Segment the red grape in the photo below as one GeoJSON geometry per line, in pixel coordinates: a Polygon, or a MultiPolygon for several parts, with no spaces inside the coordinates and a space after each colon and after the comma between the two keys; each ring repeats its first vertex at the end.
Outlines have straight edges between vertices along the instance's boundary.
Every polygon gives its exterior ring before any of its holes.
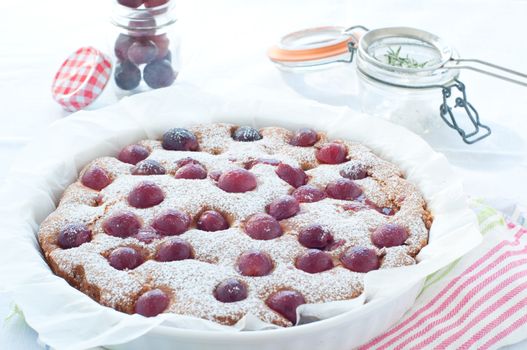
{"type": "Polygon", "coordinates": [[[125,34],[120,34],[117,38],[115,43],[114,50],[116,56],[120,61],[124,61],[128,59],[128,50],[135,40],[133,37],[125,34]]]}
{"type": "Polygon", "coordinates": [[[247,286],[242,282],[233,278],[231,278],[224,281],[217,285],[214,291],[214,296],[217,300],[221,302],[228,303],[240,301],[246,299],[248,294],[247,286]]]}
{"type": "Polygon", "coordinates": [[[162,143],[162,147],[167,150],[184,151],[196,151],[199,145],[196,137],[193,133],[186,129],[180,128],[173,128],[166,132],[163,136],[162,143]]]}
{"type": "Polygon", "coordinates": [[[189,215],[181,211],[173,209],[170,209],[165,212],[154,219],[152,226],[159,234],[170,236],[175,235],[179,235],[188,230],[191,222],[191,219],[189,215]]]}
{"type": "Polygon", "coordinates": [[[246,192],[255,189],[257,185],[257,181],[255,175],[248,171],[240,168],[241,169],[235,169],[224,172],[218,179],[218,187],[227,192],[236,193],[246,192]]]}
{"type": "Polygon", "coordinates": [[[203,166],[198,164],[188,164],[181,167],[177,170],[175,174],[175,178],[180,179],[205,179],[207,176],[207,172],[203,166]]]}
{"type": "Polygon", "coordinates": [[[146,181],[139,184],[129,193],[128,198],[128,203],[132,206],[138,208],[148,208],[160,204],[164,199],[164,194],[162,190],[156,184],[151,182],[146,181]]]}
{"type": "Polygon", "coordinates": [[[406,228],[398,224],[393,223],[389,223],[379,227],[372,233],[371,238],[373,244],[380,248],[385,247],[390,247],[402,245],[408,237],[408,232],[406,228]]]}
{"type": "Polygon", "coordinates": [[[307,181],[307,176],[305,172],[301,168],[293,167],[284,163],[278,165],[275,171],[279,177],[290,185],[296,188],[304,185],[307,181]]]}
{"type": "Polygon", "coordinates": [[[92,165],[85,171],[81,178],[81,183],[85,186],[95,190],[101,190],[110,184],[112,181],[109,175],[105,170],[100,167],[96,165],[92,165]]]}
{"type": "Polygon", "coordinates": [[[155,44],[150,40],[142,39],[140,40],[136,40],[128,49],[127,55],[129,60],[133,63],[137,65],[148,63],[154,60],[158,54],[158,50],[155,44]]]}
{"type": "Polygon", "coordinates": [[[108,257],[109,264],[114,268],[118,270],[123,270],[127,269],[130,270],[134,269],[140,265],[144,262],[142,255],[136,250],[132,248],[128,247],[119,247],[112,251],[108,257]]]}
{"type": "Polygon", "coordinates": [[[191,259],[193,254],[190,244],[186,241],[178,237],[171,237],[159,245],[156,255],[155,260],[162,262],[166,262],[177,261],[187,259],[191,259]]]}
{"type": "Polygon", "coordinates": [[[299,306],[306,303],[305,299],[299,292],[290,290],[281,290],[274,293],[268,297],[266,301],[266,305],[271,309],[278,313],[290,321],[295,325],[297,320],[296,310],[299,306]]]}
{"type": "Polygon", "coordinates": [[[252,238],[258,240],[268,240],[276,238],[282,235],[283,232],[279,223],[275,218],[269,215],[262,213],[258,213],[250,217],[245,224],[245,232],[252,238]]]}
{"type": "Polygon", "coordinates": [[[331,257],[328,253],[318,250],[314,249],[310,249],[302,255],[298,257],[295,262],[295,266],[299,269],[304,271],[308,273],[317,273],[329,270],[333,268],[333,262],[331,257]]]}
{"type": "Polygon", "coordinates": [[[298,237],[299,243],[308,248],[325,249],[333,243],[334,241],[333,237],[329,231],[320,225],[316,224],[313,224],[301,230],[298,237]]]}
{"type": "Polygon", "coordinates": [[[345,200],[350,200],[358,198],[362,193],[361,188],[356,185],[352,180],[342,178],[337,180],[330,183],[326,186],[326,194],[331,198],[345,200]]]}
{"type": "Polygon", "coordinates": [[[221,171],[216,170],[209,173],[209,179],[210,177],[213,181],[218,182],[218,181],[222,174],[221,171]]]}
{"type": "Polygon", "coordinates": [[[216,211],[210,210],[202,213],[197,222],[197,228],[201,230],[211,232],[216,231],[225,230],[229,228],[229,224],[222,214],[216,211]]]}
{"type": "Polygon", "coordinates": [[[131,173],[134,175],[162,175],[166,173],[166,171],[164,167],[158,162],[152,159],[147,159],[140,162],[133,168],[132,167],[131,173]]]}
{"type": "Polygon", "coordinates": [[[117,237],[126,238],[137,234],[141,226],[141,222],[133,213],[127,212],[123,212],[112,215],[103,222],[102,227],[105,233],[109,235],[117,237]]]}
{"type": "Polygon", "coordinates": [[[189,157],[185,157],[185,158],[180,159],[176,162],[176,166],[179,168],[184,166],[186,165],[193,164],[200,165],[202,164],[198,161],[194,159],[189,157]]]}
{"type": "Polygon", "coordinates": [[[156,57],[158,59],[167,59],[165,58],[169,53],[169,46],[170,42],[169,39],[166,34],[159,34],[161,35],[156,35],[150,36],[147,38],[154,42],[158,49],[158,53],[156,57]]]}
{"type": "Polygon", "coordinates": [[[360,272],[364,273],[369,271],[378,269],[380,266],[380,261],[375,250],[370,248],[362,247],[351,247],[339,258],[345,268],[355,272],[360,272]]]}
{"type": "Polygon", "coordinates": [[[293,197],[297,199],[301,203],[310,203],[319,201],[327,197],[326,196],[325,192],[311,185],[305,185],[296,189],[292,194],[293,197]]]}
{"type": "Polygon", "coordinates": [[[297,130],[293,136],[290,142],[291,145],[295,146],[306,147],[313,146],[318,140],[318,134],[312,129],[307,128],[304,128],[297,130]]]}
{"type": "Polygon", "coordinates": [[[135,313],[139,314],[146,317],[152,317],[157,315],[161,313],[166,310],[170,302],[169,298],[162,290],[158,289],[153,289],[141,295],[137,300],[135,306],[135,313]]]}
{"type": "Polygon", "coordinates": [[[273,261],[267,253],[256,250],[252,250],[243,253],[238,259],[238,269],[242,275],[255,277],[268,275],[274,267],[273,261]]]}
{"type": "Polygon", "coordinates": [[[136,8],[142,5],[143,4],[143,0],[117,0],[119,4],[120,4],[124,6],[132,8],[136,8]]]}
{"type": "Polygon", "coordinates": [[[167,3],[168,3],[169,0],[144,0],[145,7],[150,8],[151,8],[163,5],[167,3]]]}
{"type": "Polygon", "coordinates": [[[91,241],[92,235],[91,231],[86,225],[82,224],[69,224],[60,230],[57,240],[58,245],[63,249],[67,249],[77,247],[87,242],[91,241]]]}
{"type": "Polygon", "coordinates": [[[235,141],[248,142],[256,141],[262,139],[262,136],[257,129],[253,128],[249,126],[239,126],[234,132],[232,136],[232,137],[235,141]]]}
{"type": "Polygon", "coordinates": [[[149,152],[147,148],[143,146],[135,144],[126,146],[122,149],[118,155],[118,159],[123,162],[135,165],[139,162],[145,159],[149,156],[149,152]]]}
{"type": "Polygon", "coordinates": [[[269,204],[267,210],[269,214],[278,220],[286,219],[291,217],[297,214],[300,209],[298,201],[294,197],[286,195],[278,198],[269,204]]]}
{"type": "Polygon", "coordinates": [[[329,164],[336,164],[343,163],[346,159],[347,155],[347,151],[346,147],[342,144],[338,143],[329,143],[322,146],[316,153],[316,157],[319,162],[329,164]]]}

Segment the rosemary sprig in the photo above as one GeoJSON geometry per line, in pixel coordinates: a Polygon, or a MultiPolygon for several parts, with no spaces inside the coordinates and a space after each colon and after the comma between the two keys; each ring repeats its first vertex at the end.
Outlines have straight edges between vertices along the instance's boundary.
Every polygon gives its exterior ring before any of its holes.
{"type": "Polygon", "coordinates": [[[388,51],[384,56],[388,59],[388,64],[398,67],[409,68],[423,68],[429,61],[421,62],[421,63],[412,58],[408,57],[408,53],[405,58],[400,55],[401,47],[400,45],[396,50],[390,47],[388,51]]]}

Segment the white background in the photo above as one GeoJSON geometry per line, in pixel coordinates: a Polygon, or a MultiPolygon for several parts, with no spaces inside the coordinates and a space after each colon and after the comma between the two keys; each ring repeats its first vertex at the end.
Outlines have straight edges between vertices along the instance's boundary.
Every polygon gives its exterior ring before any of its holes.
{"type": "MultiPolygon", "coordinates": [[[[352,66],[306,76],[307,88],[287,79],[266,59],[266,50],[285,33],[310,26],[363,24],[371,28],[401,25],[425,29],[442,37],[460,52],[462,57],[484,59],[527,73],[527,0],[461,1],[438,0],[426,1],[396,0],[389,1],[257,0],[183,0],[176,3],[177,25],[182,38],[182,53],[183,69],[177,79],[219,94],[241,94],[247,90],[271,92],[282,97],[302,95],[326,103],[357,108],[355,78],[352,66]]],[[[109,19],[112,1],[39,0],[14,1],[0,0],[0,45],[0,184],[19,148],[32,139],[37,138],[42,129],[53,121],[68,116],[51,98],[50,87],[53,76],[64,59],[80,46],[93,45],[105,51],[111,51],[112,35],[109,19]]],[[[468,194],[487,198],[505,208],[527,201],[527,163],[526,159],[527,129],[527,89],[470,72],[463,72],[461,78],[467,86],[469,98],[478,110],[483,121],[491,125],[494,131],[492,137],[475,146],[467,146],[455,138],[444,140],[437,148],[444,151],[463,180],[468,194]]],[[[19,331],[11,324],[0,329],[0,348],[27,349],[35,346],[34,334],[24,328],[19,331]]],[[[0,293],[0,318],[7,314],[8,296],[0,293]]]]}

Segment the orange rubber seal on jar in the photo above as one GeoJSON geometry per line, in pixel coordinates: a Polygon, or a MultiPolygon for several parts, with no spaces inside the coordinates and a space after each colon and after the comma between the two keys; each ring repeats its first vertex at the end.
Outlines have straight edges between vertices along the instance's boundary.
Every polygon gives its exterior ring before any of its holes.
{"type": "Polygon", "coordinates": [[[299,50],[290,50],[281,48],[276,45],[272,47],[268,50],[268,56],[272,61],[283,62],[298,62],[315,60],[338,56],[349,52],[348,42],[355,42],[354,38],[350,36],[350,37],[336,44],[323,47],[299,50]]]}

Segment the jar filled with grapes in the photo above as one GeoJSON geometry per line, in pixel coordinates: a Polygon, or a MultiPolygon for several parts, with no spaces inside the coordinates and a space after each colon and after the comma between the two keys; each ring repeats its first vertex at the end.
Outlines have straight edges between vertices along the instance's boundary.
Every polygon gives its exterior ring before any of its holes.
{"type": "Polygon", "coordinates": [[[162,88],[172,85],[176,78],[180,69],[179,54],[179,40],[175,26],[176,20],[173,9],[173,0],[115,0],[112,16],[112,23],[115,29],[111,39],[113,54],[113,76],[118,96],[123,96],[152,89],[162,88]]]}

